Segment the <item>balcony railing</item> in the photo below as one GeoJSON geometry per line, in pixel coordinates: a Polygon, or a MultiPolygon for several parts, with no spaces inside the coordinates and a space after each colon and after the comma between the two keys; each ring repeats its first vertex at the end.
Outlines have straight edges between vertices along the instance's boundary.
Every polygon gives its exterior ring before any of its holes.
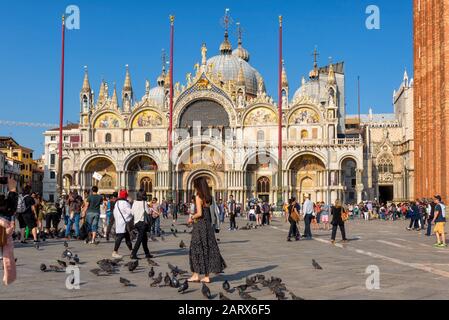
{"type": "MultiPolygon", "coordinates": [[[[112,143],[96,142],[74,143],[64,143],[63,147],[65,150],[78,149],[118,149],[141,148],[159,148],[157,147],[166,148],[168,143],[165,141],[163,142],[130,142],[112,143]]],[[[303,139],[292,141],[284,141],[284,146],[309,146],[313,145],[322,146],[343,146],[348,145],[355,146],[363,144],[363,140],[360,138],[341,138],[339,139],[332,139],[330,142],[317,139],[303,139]]],[[[277,141],[264,141],[247,140],[243,141],[229,141],[224,144],[229,147],[234,146],[270,145],[273,146],[277,145],[277,141]]],[[[203,138],[196,137],[194,138],[190,138],[190,143],[201,143],[199,142],[214,143],[221,142],[221,139],[207,137],[203,138]]],[[[174,142],[174,146],[186,140],[182,140],[178,142],[174,142]]]]}

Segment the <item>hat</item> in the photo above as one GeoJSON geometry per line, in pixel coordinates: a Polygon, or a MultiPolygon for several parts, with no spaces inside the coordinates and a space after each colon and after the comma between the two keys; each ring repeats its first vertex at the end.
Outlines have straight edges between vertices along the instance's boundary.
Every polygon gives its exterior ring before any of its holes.
{"type": "Polygon", "coordinates": [[[434,198],[441,202],[442,200],[441,196],[439,195],[435,195],[434,198]]]}
{"type": "Polygon", "coordinates": [[[119,199],[126,199],[128,198],[128,194],[126,190],[120,190],[119,195],[119,199]]]}

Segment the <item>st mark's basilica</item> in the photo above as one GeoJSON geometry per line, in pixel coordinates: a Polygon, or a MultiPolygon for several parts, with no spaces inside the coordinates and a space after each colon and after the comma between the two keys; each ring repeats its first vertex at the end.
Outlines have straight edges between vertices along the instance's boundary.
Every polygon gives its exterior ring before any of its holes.
{"type": "MultiPolygon", "coordinates": [[[[398,119],[380,119],[380,123],[375,124],[375,117],[359,118],[356,133],[352,132],[346,122],[355,123],[345,112],[345,78],[343,62],[319,67],[316,59],[307,79],[303,78],[299,88],[290,88],[285,67],[282,71],[282,92],[283,98],[282,131],[283,137],[282,186],[278,186],[278,109],[277,104],[266,91],[263,77],[250,63],[250,54],[243,46],[240,36],[237,48],[233,50],[227,32],[216,56],[208,57],[208,51],[216,51],[203,45],[201,49],[201,62],[196,64],[194,74],[187,74],[185,84],[176,83],[174,87],[173,128],[173,187],[176,200],[188,201],[192,193],[192,182],[196,177],[206,176],[217,198],[227,199],[231,194],[239,203],[245,203],[247,199],[257,197],[275,204],[279,187],[284,201],[293,195],[302,200],[307,194],[314,201],[334,202],[338,197],[346,202],[358,202],[373,197],[382,197],[378,183],[395,184],[396,180],[404,180],[403,154],[393,152],[400,143],[394,144],[388,131],[402,126],[398,119]],[[380,173],[392,179],[384,181],[378,179],[380,169],[388,171],[380,173]],[[371,140],[379,144],[374,155],[371,140]],[[377,139],[369,134],[378,128],[377,139]]],[[[94,96],[86,68],[80,98],[80,123],[64,129],[63,171],[65,191],[89,189],[93,184],[100,186],[100,193],[109,194],[123,187],[132,192],[142,188],[150,195],[160,199],[169,197],[168,127],[169,123],[169,74],[164,67],[154,87],[147,80],[145,94],[140,100],[134,94],[130,72],[127,66],[124,84],[119,98],[116,88],[109,88],[107,83],[102,81],[98,95],[94,96]]],[[[44,196],[54,191],[46,173],[44,180],[44,196]]],[[[394,192],[383,200],[406,199],[410,195],[394,192]]],[[[51,130],[45,133],[46,140],[56,133],[51,130]]],[[[49,142],[46,146],[46,162],[49,158],[49,142]]],[[[402,139],[398,128],[397,140],[402,139]]]]}

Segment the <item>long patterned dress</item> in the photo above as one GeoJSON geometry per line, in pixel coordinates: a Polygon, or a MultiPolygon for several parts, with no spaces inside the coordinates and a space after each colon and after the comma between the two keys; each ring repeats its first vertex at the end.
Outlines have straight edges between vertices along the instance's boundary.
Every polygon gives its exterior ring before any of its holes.
{"type": "Polygon", "coordinates": [[[220,252],[211,223],[210,208],[208,207],[203,207],[202,212],[202,218],[198,219],[193,225],[191,242],[190,247],[189,259],[191,271],[200,274],[221,273],[226,268],[226,264],[220,252]]]}

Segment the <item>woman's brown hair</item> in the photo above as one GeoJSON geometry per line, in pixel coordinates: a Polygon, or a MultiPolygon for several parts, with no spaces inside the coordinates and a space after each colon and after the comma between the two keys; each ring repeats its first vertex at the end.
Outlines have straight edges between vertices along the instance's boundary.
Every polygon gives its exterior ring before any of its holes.
{"type": "Polygon", "coordinates": [[[196,190],[198,195],[205,204],[211,204],[212,202],[212,197],[210,189],[206,179],[207,178],[201,177],[198,178],[193,181],[193,185],[196,190]]]}

